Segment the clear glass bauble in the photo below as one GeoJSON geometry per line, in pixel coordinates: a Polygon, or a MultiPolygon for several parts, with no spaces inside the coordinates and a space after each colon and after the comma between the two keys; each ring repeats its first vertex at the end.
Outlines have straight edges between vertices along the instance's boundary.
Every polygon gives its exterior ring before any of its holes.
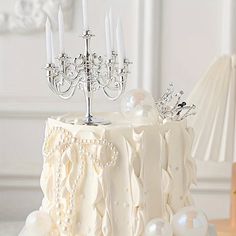
{"type": "Polygon", "coordinates": [[[19,236],[45,236],[49,234],[52,227],[52,222],[51,218],[46,212],[40,211],[34,211],[27,217],[26,222],[24,227],[20,233],[19,236]]]}
{"type": "Polygon", "coordinates": [[[121,101],[121,112],[126,119],[133,122],[155,122],[157,119],[157,112],[154,99],[153,98],[151,94],[144,90],[140,89],[133,89],[135,90],[128,91],[123,97],[121,101]]]}
{"type": "Polygon", "coordinates": [[[185,207],[174,215],[172,223],[173,227],[174,235],[177,236],[205,236],[207,235],[208,227],[208,221],[206,216],[202,211],[197,209],[194,207],[185,207]]]}
{"type": "Polygon", "coordinates": [[[154,218],[156,219],[151,220],[147,225],[145,229],[145,236],[173,236],[173,231],[171,225],[163,220],[158,218],[154,218]]]}

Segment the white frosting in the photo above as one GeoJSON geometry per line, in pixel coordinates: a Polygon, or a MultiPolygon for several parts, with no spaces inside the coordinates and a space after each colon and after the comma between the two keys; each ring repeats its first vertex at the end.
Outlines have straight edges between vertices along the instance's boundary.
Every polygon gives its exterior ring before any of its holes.
{"type": "Polygon", "coordinates": [[[192,131],[186,127],[185,122],[171,122],[164,124],[133,124],[127,121],[117,112],[106,116],[112,121],[112,125],[104,126],[85,126],[66,123],[71,117],[65,117],[57,119],[49,119],[47,123],[45,143],[43,148],[44,158],[44,165],[41,180],[41,185],[44,195],[41,209],[51,216],[53,224],[50,235],[57,236],[139,236],[143,235],[145,226],[152,218],[159,217],[170,219],[173,212],[190,203],[189,189],[194,177],[195,168],[190,156],[192,141],[192,131]]]}
{"type": "Polygon", "coordinates": [[[162,128],[163,134],[163,142],[162,146],[163,150],[163,156],[166,156],[163,160],[163,193],[165,213],[164,218],[171,220],[172,216],[183,207],[188,206],[194,204],[190,192],[190,188],[192,183],[196,183],[196,166],[195,162],[191,156],[191,151],[193,140],[193,128],[187,128],[186,122],[185,120],[180,122],[169,121],[163,124],[162,128]]]}

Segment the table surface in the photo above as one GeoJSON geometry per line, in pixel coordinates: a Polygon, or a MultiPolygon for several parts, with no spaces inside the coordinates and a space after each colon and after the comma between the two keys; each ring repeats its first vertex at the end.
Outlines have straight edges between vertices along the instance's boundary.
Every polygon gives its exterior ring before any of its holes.
{"type": "MultiPolygon", "coordinates": [[[[18,235],[20,231],[23,227],[24,226],[24,222],[0,222],[0,236],[18,236],[18,235]]],[[[214,236],[216,235],[214,231],[214,227],[210,227],[212,233],[209,234],[209,236],[214,236]]],[[[230,235],[218,234],[218,236],[228,236],[230,235]]]]}

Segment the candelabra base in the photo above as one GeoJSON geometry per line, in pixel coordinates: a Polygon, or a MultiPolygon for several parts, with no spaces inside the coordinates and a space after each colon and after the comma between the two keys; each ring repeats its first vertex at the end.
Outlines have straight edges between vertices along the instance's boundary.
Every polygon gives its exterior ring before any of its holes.
{"type": "Polygon", "coordinates": [[[75,125],[85,125],[94,126],[105,125],[109,125],[112,123],[108,120],[106,120],[102,118],[98,117],[94,118],[95,117],[91,117],[87,118],[87,117],[83,119],[82,118],[80,119],[73,118],[68,120],[67,118],[66,124],[67,123],[69,123],[75,125]]]}
{"type": "Polygon", "coordinates": [[[110,125],[111,123],[111,122],[102,118],[98,117],[94,118],[93,116],[89,117],[86,117],[83,121],[83,125],[97,126],[100,125],[110,125]]]}

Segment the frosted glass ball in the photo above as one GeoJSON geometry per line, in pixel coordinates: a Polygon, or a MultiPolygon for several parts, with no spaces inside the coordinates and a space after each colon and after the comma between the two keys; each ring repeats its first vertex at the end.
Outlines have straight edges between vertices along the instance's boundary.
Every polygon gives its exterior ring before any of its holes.
{"type": "Polygon", "coordinates": [[[19,235],[20,236],[48,236],[48,235],[50,232],[52,226],[52,222],[51,218],[46,212],[40,211],[34,211],[27,217],[26,221],[25,226],[19,235]]]}
{"type": "Polygon", "coordinates": [[[126,93],[123,97],[121,101],[121,112],[129,121],[146,122],[153,122],[153,121],[157,120],[157,113],[156,109],[155,102],[151,94],[144,90],[139,89],[135,89],[126,93]]]}
{"type": "Polygon", "coordinates": [[[158,218],[154,218],[156,219],[151,220],[147,225],[145,229],[145,236],[173,236],[173,231],[171,225],[163,220],[158,218]]]}
{"type": "Polygon", "coordinates": [[[202,211],[197,209],[194,207],[186,207],[181,210],[176,214],[174,215],[172,223],[173,227],[174,235],[177,236],[205,236],[207,235],[208,227],[208,221],[206,216],[202,211]]]}

